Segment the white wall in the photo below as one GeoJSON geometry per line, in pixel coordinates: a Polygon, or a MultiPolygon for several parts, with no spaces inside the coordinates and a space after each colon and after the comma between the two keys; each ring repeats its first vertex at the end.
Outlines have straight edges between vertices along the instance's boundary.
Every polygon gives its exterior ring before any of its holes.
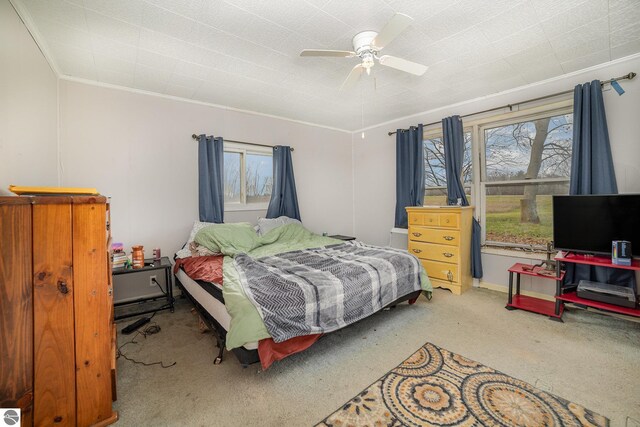
{"type": "MultiPolygon", "coordinates": [[[[631,71],[640,72],[640,55],[636,57],[601,68],[556,80],[525,87],[518,90],[428,112],[367,130],[365,139],[361,139],[359,132],[353,135],[354,159],[354,213],[355,235],[367,243],[382,245],[389,243],[389,232],[394,222],[395,196],[395,136],[388,136],[387,132],[417,124],[435,122],[453,114],[464,115],[571,89],[577,84],[596,79],[604,80],[626,74],[631,71]]],[[[612,90],[603,92],[619,192],[640,192],[640,77],[630,81],[626,80],[621,83],[626,92],[622,97],[612,90]]],[[[506,286],[509,278],[505,270],[515,262],[528,262],[508,256],[483,253],[484,280],[489,283],[506,286]]],[[[538,292],[553,293],[553,282],[533,283],[528,279],[523,282],[523,289],[533,288],[538,292]]]]}
{"type": "Polygon", "coordinates": [[[0,159],[2,163],[0,170],[0,195],[10,194],[7,190],[8,184],[53,186],[57,185],[57,78],[24,25],[8,0],[0,0],[0,159]]]}
{"type": "MultiPolygon", "coordinates": [[[[274,145],[279,144],[294,146],[293,161],[302,220],[313,231],[349,234],[353,233],[353,202],[351,134],[284,120],[118,89],[60,80],[60,146],[62,186],[96,187],[103,194],[111,197],[113,233],[114,241],[122,241],[127,248],[134,244],[143,244],[149,256],[153,247],[161,247],[164,254],[171,254],[183,244],[198,213],[197,144],[190,136],[194,133],[214,134],[229,139],[274,145]]],[[[225,212],[225,221],[255,221],[265,211],[251,212],[225,212]]]]}

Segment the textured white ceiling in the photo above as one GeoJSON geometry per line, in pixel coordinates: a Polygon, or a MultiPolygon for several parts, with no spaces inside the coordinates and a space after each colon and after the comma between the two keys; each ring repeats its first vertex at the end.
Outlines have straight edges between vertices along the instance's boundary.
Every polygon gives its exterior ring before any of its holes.
{"type": "Polygon", "coordinates": [[[640,52],[640,8],[636,0],[256,0],[12,0],[24,6],[61,74],[295,119],[347,130],[353,130],[434,108],[528,84],[640,52]],[[355,88],[343,94],[337,90],[358,59],[300,58],[302,48],[351,49],[351,37],[361,30],[378,30],[398,11],[414,17],[412,26],[385,48],[384,52],[430,66],[421,78],[376,64],[370,78],[365,76],[355,88]]]}

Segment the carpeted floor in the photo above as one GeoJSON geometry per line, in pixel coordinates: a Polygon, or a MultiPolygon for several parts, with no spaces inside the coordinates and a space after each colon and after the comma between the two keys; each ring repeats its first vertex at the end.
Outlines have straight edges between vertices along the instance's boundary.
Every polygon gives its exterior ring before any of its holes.
{"type": "MultiPolygon", "coordinates": [[[[130,344],[122,349],[127,356],[145,362],[177,363],[174,367],[144,366],[119,358],[118,363],[118,400],[115,405],[120,414],[119,426],[313,426],[411,355],[427,341],[532,384],[540,389],[565,398],[609,418],[612,426],[640,427],[640,324],[575,309],[565,313],[565,323],[553,322],[544,317],[520,311],[505,311],[506,294],[480,289],[473,289],[461,296],[455,296],[444,290],[436,290],[431,303],[422,297],[415,306],[402,305],[393,310],[381,312],[357,324],[327,336],[307,351],[279,362],[263,373],[257,364],[243,370],[231,353],[226,353],[224,362],[217,366],[213,365],[215,345],[210,335],[201,333],[187,301],[179,300],[176,313],[160,312],[153,318],[163,330],[158,334],[136,338],[137,344],[130,344]]],[[[126,343],[132,336],[119,335],[119,344],[126,343]]],[[[119,330],[135,318],[120,322],[119,330]]]]}

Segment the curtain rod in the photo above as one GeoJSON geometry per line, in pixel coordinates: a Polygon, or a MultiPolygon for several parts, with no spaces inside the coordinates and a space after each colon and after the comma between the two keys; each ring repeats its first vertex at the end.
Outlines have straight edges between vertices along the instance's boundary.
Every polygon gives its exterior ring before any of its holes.
{"type": "MultiPolygon", "coordinates": [[[[265,147],[274,148],[274,146],[269,145],[265,144],[253,143],[249,142],[232,140],[228,139],[224,139],[224,141],[234,143],[249,145],[265,147]]],[[[198,134],[197,136],[195,133],[191,135],[193,139],[196,140],[198,139],[198,134]]],[[[290,149],[293,153],[294,149],[295,148],[291,148],[290,149]]]]}
{"type": "MultiPolygon", "coordinates": [[[[552,94],[523,101],[512,104],[508,104],[503,106],[492,108],[481,111],[467,114],[460,117],[463,118],[482,114],[507,108],[511,110],[513,106],[542,100],[555,97],[562,95],[568,94],[574,92],[574,89],[569,90],[552,94]]],[[[631,80],[636,76],[636,72],[631,72],[626,75],[611,79],[601,82],[601,86],[615,81],[627,79],[631,80]]],[[[434,122],[423,125],[425,127],[441,123],[441,121],[434,122]]],[[[391,136],[397,133],[397,131],[390,131],[387,136],[391,136]]],[[[406,131],[404,128],[400,131],[406,131]]]]}

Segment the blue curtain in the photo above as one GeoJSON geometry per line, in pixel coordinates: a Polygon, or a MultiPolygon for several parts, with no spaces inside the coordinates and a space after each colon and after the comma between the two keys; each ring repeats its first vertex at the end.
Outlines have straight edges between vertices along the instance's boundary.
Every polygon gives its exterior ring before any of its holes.
{"type": "MultiPolygon", "coordinates": [[[[600,80],[595,80],[590,83],[576,86],[574,90],[574,122],[571,171],[570,180],[570,195],[605,194],[617,194],[618,190],[614,170],[603,98],[600,80]]],[[[589,280],[627,286],[636,286],[635,276],[633,271],[583,265],[567,264],[567,283],[577,283],[581,280],[589,280]]]]}
{"type": "Polygon", "coordinates": [[[276,218],[280,216],[285,216],[296,219],[301,221],[299,209],[290,146],[275,146],[273,149],[273,185],[271,198],[267,209],[266,218],[276,218]]]}
{"type": "Polygon", "coordinates": [[[223,174],[224,157],[223,146],[223,138],[219,137],[207,136],[203,134],[198,136],[198,163],[199,185],[199,215],[200,221],[206,222],[223,223],[224,219],[224,196],[223,187],[224,183],[223,174]]]}
{"type": "Polygon", "coordinates": [[[423,125],[420,124],[416,127],[411,127],[407,130],[398,129],[396,133],[396,196],[395,219],[395,227],[404,228],[408,228],[408,219],[405,207],[423,206],[425,190],[424,161],[423,134],[423,125]]]}
{"type": "MultiPolygon", "coordinates": [[[[443,138],[445,159],[445,168],[447,184],[447,197],[448,205],[456,205],[460,198],[462,206],[468,206],[469,204],[465,194],[463,184],[461,180],[463,163],[465,141],[462,121],[460,117],[456,115],[442,119],[443,138]]],[[[481,278],[483,275],[481,256],[481,226],[474,217],[472,224],[471,261],[471,272],[474,278],[481,278]]]]}
{"type": "Polygon", "coordinates": [[[571,176],[570,177],[570,194],[574,195],[587,194],[614,194],[618,192],[611,151],[601,85],[599,80],[595,80],[590,83],[576,86],[574,90],[574,121],[571,176]]]}

